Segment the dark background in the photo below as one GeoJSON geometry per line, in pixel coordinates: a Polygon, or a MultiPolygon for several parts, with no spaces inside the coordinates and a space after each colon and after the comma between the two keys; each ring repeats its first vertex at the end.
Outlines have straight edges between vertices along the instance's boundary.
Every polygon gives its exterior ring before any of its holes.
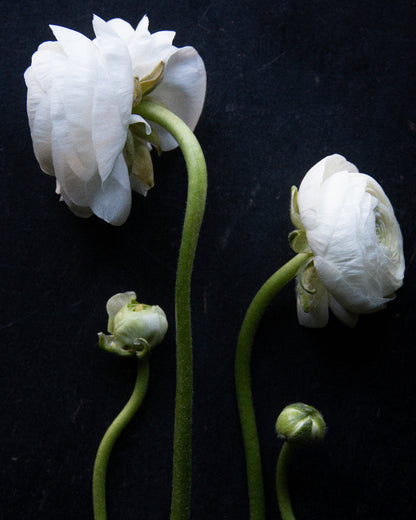
{"type": "Polygon", "coordinates": [[[234,391],[233,368],[236,340],[245,310],[262,282],[293,255],[288,247],[290,190],[318,160],[331,153],[340,153],[379,181],[392,201],[402,228],[407,268],[404,286],[385,311],[362,317],[353,331],[332,319],[324,330],[305,330],[297,324],[293,283],[268,308],[256,338],[252,364],[254,396],[264,463],[268,519],[278,518],[274,487],[274,464],[281,444],[273,430],[277,415],[287,403],[302,400],[322,410],[328,425],[327,439],[319,449],[299,452],[292,464],[290,486],[297,519],[415,519],[416,442],[416,385],[414,376],[416,108],[416,1],[289,0],[189,1],[65,1],[7,2],[2,11],[1,89],[1,324],[0,518],[10,519],[92,519],[91,480],[94,455],[104,431],[129,397],[135,378],[135,362],[113,357],[97,348],[97,332],[106,328],[105,302],[115,292],[135,289],[141,301],[162,305],[171,321],[168,335],[152,356],[150,388],[144,405],[117,443],[108,468],[108,515],[111,519],[165,519],[169,518],[175,381],[174,280],[188,182],[181,152],[174,151],[154,160],[156,185],[146,199],[135,195],[131,215],[122,228],[113,228],[94,217],[84,221],[72,215],[54,192],[54,180],[42,173],[34,157],[26,116],[23,73],[39,43],[53,38],[47,24],[65,25],[92,37],[91,19],[94,12],[106,20],[119,16],[135,26],[147,12],[151,31],[175,29],[177,46],[194,45],[206,63],[208,82],[206,104],[196,131],[208,163],[209,185],[206,211],[193,276],[193,311],[195,388],[192,519],[240,520],[249,517],[243,451],[234,391]]]}

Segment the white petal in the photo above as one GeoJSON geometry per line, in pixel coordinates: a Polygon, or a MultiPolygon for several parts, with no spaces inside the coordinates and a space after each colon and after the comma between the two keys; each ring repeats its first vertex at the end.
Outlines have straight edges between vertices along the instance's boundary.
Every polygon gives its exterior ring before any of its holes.
{"type": "Polygon", "coordinates": [[[60,77],[67,66],[68,58],[62,46],[57,42],[44,42],[39,47],[32,57],[32,63],[31,68],[34,72],[39,83],[44,92],[48,91],[52,86],[55,77],[60,77]]]}
{"type": "Polygon", "coordinates": [[[90,207],[98,217],[113,225],[122,225],[126,220],[130,212],[131,204],[131,190],[127,167],[122,154],[120,154],[115,163],[113,170],[106,180],[102,184],[99,190],[96,191],[93,198],[90,203],[90,207]]]}
{"type": "Polygon", "coordinates": [[[128,45],[133,36],[134,36],[135,32],[131,25],[127,22],[119,18],[118,18],[107,21],[107,23],[112,30],[116,32],[121,39],[128,45]]]}
{"type": "Polygon", "coordinates": [[[298,203],[302,221],[306,229],[312,229],[318,224],[318,218],[316,208],[319,203],[320,191],[321,186],[324,181],[335,173],[343,171],[350,172],[358,172],[357,168],[353,164],[348,162],[342,155],[334,154],[323,159],[308,171],[301,183],[298,194],[298,203]]]}
{"type": "Polygon", "coordinates": [[[355,173],[339,172],[329,178],[322,184],[317,211],[319,222],[313,229],[307,232],[309,244],[315,256],[315,266],[322,281],[330,292],[343,307],[355,313],[364,313],[376,311],[384,307],[387,302],[391,300],[391,295],[398,287],[389,270],[391,262],[387,258],[376,234],[375,213],[378,202],[367,190],[367,176],[355,173]]]}
{"type": "Polygon", "coordinates": [[[39,84],[32,68],[29,68],[25,74],[25,79],[28,86],[27,107],[30,128],[34,151],[36,157],[42,170],[49,175],[54,175],[54,168],[52,159],[51,140],[52,125],[50,114],[50,92],[44,93],[39,84]]]}
{"type": "Polygon", "coordinates": [[[137,114],[131,114],[129,122],[129,126],[130,125],[138,123],[143,123],[145,127],[145,131],[147,135],[150,135],[152,129],[148,122],[141,116],[137,114]]]}
{"type": "Polygon", "coordinates": [[[52,133],[52,140],[53,160],[55,168],[55,173],[61,184],[66,185],[67,181],[62,179],[67,175],[66,171],[71,171],[70,177],[76,176],[79,180],[76,196],[65,187],[65,191],[74,203],[82,206],[87,205],[85,200],[80,200],[82,182],[87,182],[96,174],[97,168],[91,138],[91,107],[93,88],[88,83],[88,76],[84,84],[83,73],[74,68],[61,78],[57,78],[51,91],[51,120],[53,128],[52,133]]]}
{"type": "Polygon", "coordinates": [[[56,177],[60,187],[62,197],[66,202],[70,201],[73,206],[89,207],[90,193],[99,188],[100,181],[99,176],[93,172],[89,172],[90,180],[82,179],[72,167],[71,164],[76,166],[76,156],[71,157],[71,145],[62,141],[53,128],[51,141],[52,147],[52,155],[55,172],[56,177]]]}
{"type": "Polygon", "coordinates": [[[136,35],[146,37],[150,35],[149,30],[148,32],[149,20],[147,16],[148,15],[144,15],[138,24],[135,31],[136,35]]]}
{"type": "Polygon", "coordinates": [[[384,239],[380,244],[379,254],[381,263],[386,273],[385,281],[389,284],[384,287],[385,294],[389,294],[401,287],[403,280],[405,265],[403,250],[403,240],[399,224],[395,216],[393,207],[380,185],[374,179],[369,176],[365,176],[367,179],[367,192],[376,197],[378,202],[376,210],[377,215],[384,225],[384,239]]]}
{"type": "Polygon", "coordinates": [[[35,155],[39,163],[42,170],[50,175],[54,175],[54,168],[52,160],[51,137],[52,125],[50,111],[50,91],[56,76],[62,75],[66,67],[67,58],[61,46],[58,42],[45,42],[39,46],[38,50],[32,57],[32,64],[26,71],[24,75],[25,81],[28,89],[27,96],[27,109],[29,122],[35,155]]]}
{"type": "Polygon", "coordinates": [[[124,43],[109,26],[98,17],[94,17],[94,27],[97,37],[94,43],[101,55],[102,60],[96,72],[96,82],[92,106],[92,135],[93,145],[100,175],[103,180],[107,179],[114,166],[114,162],[124,147],[128,128],[131,118],[131,110],[133,95],[133,77],[130,56],[127,48],[124,43]]]}
{"type": "Polygon", "coordinates": [[[162,31],[151,34],[147,31],[148,21],[146,16],[139,24],[134,35],[129,42],[129,49],[131,56],[134,75],[139,77],[139,79],[151,73],[162,60],[166,65],[171,55],[178,49],[172,45],[172,41],[175,35],[174,31],[162,31]]]}
{"type": "Polygon", "coordinates": [[[110,318],[114,317],[121,308],[125,305],[129,303],[133,300],[136,300],[136,293],[132,291],[122,293],[118,293],[114,295],[107,301],[106,308],[108,314],[110,318]]]}
{"type": "MultiPolygon", "coordinates": [[[[197,123],[201,114],[205,98],[206,90],[206,73],[203,61],[194,48],[190,47],[184,47],[176,51],[170,58],[166,66],[163,81],[157,86],[152,95],[163,102],[170,110],[178,116],[193,130],[197,123]]],[[[161,138],[163,150],[170,150],[176,147],[177,143],[169,133],[159,127],[158,126],[157,130],[161,138]]]]}
{"type": "Polygon", "coordinates": [[[92,51],[92,42],[87,37],[76,31],[60,26],[51,25],[50,27],[59,43],[70,60],[75,62],[80,67],[91,68],[89,67],[95,68],[96,62],[95,64],[96,55],[92,51]]]}
{"type": "Polygon", "coordinates": [[[350,174],[346,172],[338,172],[326,180],[320,187],[314,203],[314,210],[317,219],[313,226],[309,227],[308,219],[304,220],[304,211],[303,200],[299,205],[301,219],[305,226],[309,244],[316,256],[327,254],[330,247],[338,259],[338,247],[346,251],[351,251],[351,256],[356,257],[354,251],[360,246],[356,242],[358,229],[362,218],[363,204],[363,198],[368,203],[367,214],[373,211],[375,204],[370,204],[372,200],[366,192],[366,180],[358,174],[350,174]]]}
{"type": "Polygon", "coordinates": [[[92,133],[93,145],[100,175],[102,180],[106,180],[111,173],[116,159],[123,149],[126,141],[128,126],[122,120],[118,104],[111,87],[104,81],[94,92],[92,133]]]}
{"type": "Polygon", "coordinates": [[[94,31],[97,37],[94,43],[98,48],[104,60],[106,72],[108,76],[108,80],[112,85],[119,102],[122,119],[124,123],[128,124],[128,118],[130,117],[134,86],[132,66],[129,52],[127,47],[123,40],[115,33],[111,26],[99,18],[95,16],[93,22],[94,31]]]}

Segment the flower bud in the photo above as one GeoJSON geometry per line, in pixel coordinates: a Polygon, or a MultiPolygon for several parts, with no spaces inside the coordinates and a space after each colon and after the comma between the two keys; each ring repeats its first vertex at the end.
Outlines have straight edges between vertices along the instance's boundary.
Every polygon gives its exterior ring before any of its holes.
{"type": "Polygon", "coordinates": [[[276,430],[279,437],[288,442],[300,446],[308,446],[320,443],[325,435],[326,431],[326,424],[320,412],[311,406],[301,403],[295,403],[285,407],[278,417],[276,424],[276,430]]]}
{"type": "Polygon", "coordinates": [[[145,356],[148,352],[162,341],[167,331],[168,325],[165,313],[159,306],[154,306],[138,303],[134,292],[128,292],[124,293],[119,293],[110,298],[107,303],[107,311],[109,316],[108,325],[109,336],[99,332],[99,344],[101,348],[123,356],[128,356],[135,355],[140,358],[145,356]]]}

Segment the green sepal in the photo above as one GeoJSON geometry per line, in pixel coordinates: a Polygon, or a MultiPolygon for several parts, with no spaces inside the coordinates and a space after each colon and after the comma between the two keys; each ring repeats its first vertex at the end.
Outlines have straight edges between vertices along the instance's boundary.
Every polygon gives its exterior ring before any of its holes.
{"type": "Polygon", "coordinates": [[[126,348],[114,335],[105,335],[103,332],[98,333],[99,341],[99,347],[108,352],[124,357],[131,357],[136,353],[131,350],[126,348]]]}
{"type": "Polygon", "coordinates": [[[320,283],[318,275],[315,268],[313,258],[310,258],[300,269],[297,276],[296,293],[300,304],[305,313],[310,312],[314,304],[314,300],[317,292],[316,285],[320,283]]]}
{"type": "MultiPolygon", "coordinates": [[[[130,175],[137,179],[140,183],[144,185],[146,190],[151,189],[154,185],[153,162],[149,151],[146,146],[139,142],[135,142],[135,151],[134,160],[131,168],[129,171],[130,175]]],[[[132,189],[135,189],[134,185],[132,189]]]]}
{"type": "Polygon", "coordinates": [[[125,146],[123,152],[130,177],[132,189],[144,195],[150,189],[154,186],[153,164],[146,140],[152,143],[157,149],[160,145],[160,139],[156,132],[147,135],[145,131],[145,125],[141,122],[130,126],[128,130],[125,146]]]}
{"type": "Polygon", "coordinates": [[[148,355],[151,349],[151,345],[143,338],[137,338],[137,340],[135,340],[135,346],[132,350],[135,354],[138,359],[142,359],[148,355]]]}
{"type": "Polygon", "coordinates": [[[108,352],[124,357],[131,357],[135,356],[139,359],[142,359],[148,355],[151,349],[150,344],[143,338],[137,338],[133,347],[127,346],[122,343],[113,335],[105,335],[103,332],[98,333],[99,341],[99,347],[108,352]]]}
{"type": "Polygon", "coordinates": [[[131,169],[133,164],[134,158],[134,144],[133,135],[131,131],[130,126],[127,131],[126,143],[125,144],[123,151],[124,158],[128,169],[129,173],[131,169]]]}
{"type": "Polygon", "coordinates": [[[310,248],[308,242],[305,229],[296,229],[290,233],[288,237],[290,246],[295,253],[301,253],[310,252],[310,248]]]}
{"type": "Polygon", "coordinates": [[[138,77],[136,75],[134,78],[133,101],[132,103],[133,107],[137,105],[141,102],[142,98],[142,90],[140,82],[138,77]]]}
{"type": "Polygon", "coordinates": [[[150,74],[147,75],[139,81],[140,83],[142,97],[148,94],[153,91],[160,82],[162,80],[165,68],[165,65],[163,61],[160,61],[150,74]]]}
{"type": "Polygon", "coordinates": [[[303,229],[303,225],[300,216],[297,197],[298,197],[298,191],[296,186],[292,186],[291,189],[291,199],[290,214],[291,220],[295,228],[299,229],[303,229]]]}
{"type": "Polygon", "coordinates": [[[313,294],[310,293],[304,290],[301,284],[300,284],[298,280],[296,286],[296,291],[297,297],[302,308],[304,312],[309,313],[311,310],[313,302],[313,294]]]}

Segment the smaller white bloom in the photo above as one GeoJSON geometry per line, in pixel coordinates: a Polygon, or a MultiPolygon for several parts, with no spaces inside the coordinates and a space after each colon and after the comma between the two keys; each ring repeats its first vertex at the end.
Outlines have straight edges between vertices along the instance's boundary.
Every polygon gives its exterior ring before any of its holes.
{"type": "Polygon", "coordinates": [[[166,316],[163,310],[158,305],[149,305],[138,303],[134,292],[130,291],[123,293],[117,293],[109,299],[106,306],[108,315],[108,328],[109,336],[99,332],[99,346],[105,350],[124,356],[136,355],[138,357],[143,357],[163,340],[168,328],[166,316]]]}
{"type": "Polygon", "coordinates": [[[126,21],[117,19],[106,22],[94,15],[93,26],[96,37],[93,41],[78,32],[63,27],[51,26],[57,41],[42,43],[32,57],[31,65],[24,74],[27,89],[27,111],[35,155],[42,170],[48,174],[56,177],[56,191],[77,216],[87,217],[93,214],[114,225],[121,225],[128,217],[131,205],[131,190],[144,194],[153,186],[153,168],[149,153],[153,145],[162,150],[170,150],[178,144],[165,130],[132,113],[133,104],[141,100],[136,96],[141,84],[146,86],[145,94],[151,93],[154,98],[165,105],[194,129],[201,113],[205,97],[206,75],[202,59],[192,47],[177,48],[171,44],[175,33],[163,31],[152,34],[148,31],[148,18],[144,17],[135,31],[126,21]],[[155,69],[159,73],[153,78],[155,69]]]}
{"type": "Polygon", "coordinates": [[[328,306],[340,320],[350,326],[355,324],[359,314],[373,312],[381,309],[394,298],[395,292],[402,284],[404,272],[404,261],[402,235],[391,204],[381,187],[372,177],[358,172],[357,168],[340,155],[331,155],[320,161],[306,174],[297,193],[292,199],[292,219],[297,226],[302,224],[292,237],[293,243],[302,245],[303,250],[311,250],[314,259],[298,277],[298,317],[301,324],[310,327],[323,327],[328,322],[328,306]]]}

